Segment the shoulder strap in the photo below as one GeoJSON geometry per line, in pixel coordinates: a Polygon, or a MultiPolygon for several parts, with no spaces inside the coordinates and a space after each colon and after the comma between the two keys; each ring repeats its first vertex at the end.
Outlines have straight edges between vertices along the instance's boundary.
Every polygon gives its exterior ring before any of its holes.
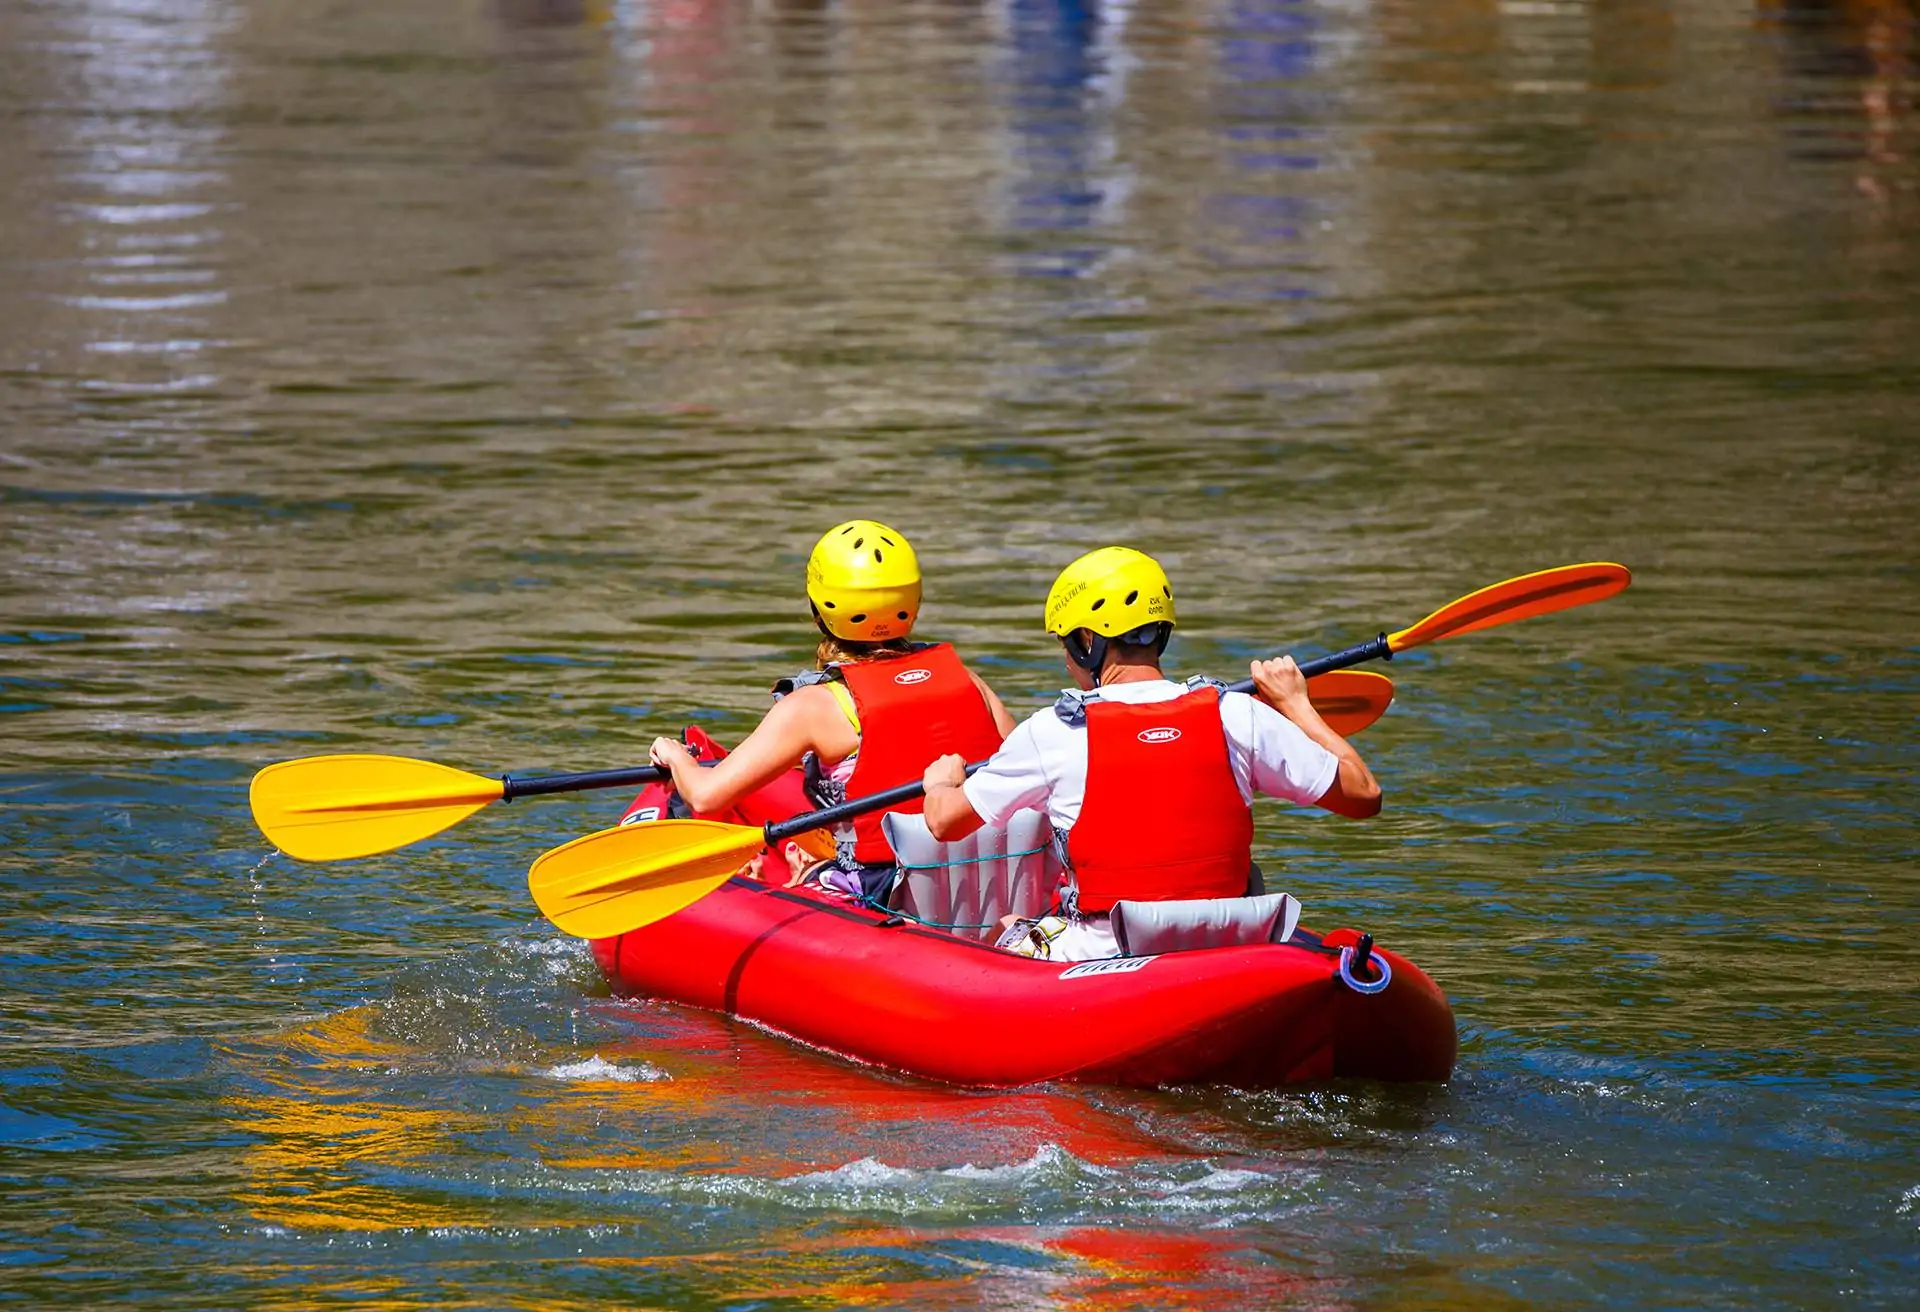
{"type": "Polygon", "coordinates": [[[835,679],[822,680],[834,697],[856,733],[861,733],[861,720],[851,692],[842,680],[835,679]]]}
{"type": "Polygon", "coordinates": [[[837,666],[830,665],[824,670],[809,670],[778,680],[772,687],[772,695],[776,701],[799,688],[830,681],[838,682],[837,666]]]}
{"type": "Polygon", "coordinates": [[[1073,727],[1084,725],[1086,717],[1086,706],[1100,698],[1100,693],[1098,688],[1086,691],[1072,689],[1064,690],[1053,706],[1053,711],[1064,724],[1073,727]]]}
{"type": "MultiPolygon", "coordinates": [[[[1100,700],[1100,689],[1090,691],[1064,690],[1053,706],[1054,713],[1067,725],[1077,727],[1085,722],[1087,705],[1100,700]]],[[[1229,688],[1224,681],[1210,676],[1196,675],[1186,680],[1184,685],[1189,692],[1202,687],[1209,687],[1223,695],[1229,688]]]]}

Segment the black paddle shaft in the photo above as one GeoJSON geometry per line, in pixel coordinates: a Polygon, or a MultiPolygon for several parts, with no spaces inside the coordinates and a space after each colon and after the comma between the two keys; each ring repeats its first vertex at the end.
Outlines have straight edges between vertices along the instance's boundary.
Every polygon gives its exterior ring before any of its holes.
{"type": "Polygon", "coordinates": [[[521,797],[661,782],[672,777],[664,767],[651,766],[516,779],[509,777],[503,778],[503,800],[508,802],[521,797]]]}
{"type": "MultiPolygon", "coordinates": [[[[828,827],[858,816],[920,798],[925,791],[923,782],[911,782],[883,792],[851,800],[783,821],[767,824],[764,829],[766,843],[770,846],[816,829],[828,827]]],[[[970,776],[983,767],[987,762],[979,761],[965,766],[965,774],[970,776]]]]}
{"type": "MultiPolygon", "coordinates": [[[[1300,672],[1308,678],[1332,671],[1351,667],[1374,659],[1391,660],[1394,653],[1384,632],[1374,638],[1349,648],[1308,661],[1299,663],[1300,672]]],[[[1229,691],[1252,694],[1255,690],[1254,681],[1249,678],[1227,686],[1229,691]]]]}

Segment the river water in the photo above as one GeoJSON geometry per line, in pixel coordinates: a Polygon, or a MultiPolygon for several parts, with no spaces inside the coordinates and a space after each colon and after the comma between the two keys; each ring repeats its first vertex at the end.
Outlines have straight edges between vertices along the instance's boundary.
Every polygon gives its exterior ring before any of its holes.
{"type": "Polygon", "coordinates": [[[1910,1307],[1920,1300],[1920,849],[1912,816],[1920,685],[1920,194],[1916,14],[1902,3],[937,0],[330,0],[11,0],[0,11],[0,933],[0,1300],[38,1306],[495,1308],[1910,1307]],[[532,856],[619,814],[610,793],[516,803],[393,855],[318,867],[275,855],[248,819],[246,780],[267,762],[326,751],[394,751],[489,773],[631,766],[651,736],[692,721],[736,739],[810,650],[801,564],[824,526],[860,514],[908,532],[930,575],[922,632],[955,640],[1020,713],[1063,682],[1038,605],[1065,560],[1116,539],[1160,555],[1182,598],[1175,670],[1240,675],[1249,655],[1343,647],[1503,577],[1573,560],[1620,559],[1637,581],[1616,600],[1406,653],[1393,711],[1360,738],[1389,803],[1368,825],[1259,807],[1261,861],[1319,929],[1355,924],[1418,961],[1451,995],[1463,1046],[1447,1086],[963,1092],[860,1068],[710,1014],[610,996],[584,949],[536,916],[523,883],[532,856]]]}

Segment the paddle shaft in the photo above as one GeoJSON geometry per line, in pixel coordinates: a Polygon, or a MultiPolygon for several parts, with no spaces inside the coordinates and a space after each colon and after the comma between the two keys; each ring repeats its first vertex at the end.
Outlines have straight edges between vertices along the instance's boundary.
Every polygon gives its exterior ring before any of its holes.
{"type": "Polygon", "coordinates": [[[669,771],[659,765],[515,779],[511,777],[502,778],[504,802],[523,797],[661,782],[671,778],[669,771]]]}
{"type": "MultiPolygon", "coordinates": [[[[924,782],[911,782],[883,792],[849,800],[840,804],[778,822],[768,823],[764,828],[765,842],[769,846],[817,829],[829,827],[864,814],[920,798],[925,792],[924,782]]],[[[983,767],[987,762],[979,761],[965,766],[965,774],[970,776],[983,767]]]]}
{"type": "MultiPolygon", "coordinates": [[[[1391,660],[1394,652],[1384,632],[1374,638],[1346,649],[1301,663],[1298,667],[1302,675],[1308,678],[1333,671],[1347,668],[1375,659],[1391,660]]],[[[1228,685],[1227,691],[1250,694],[1255,691],[1255,682],[1250,678],[1228,685]]]]}

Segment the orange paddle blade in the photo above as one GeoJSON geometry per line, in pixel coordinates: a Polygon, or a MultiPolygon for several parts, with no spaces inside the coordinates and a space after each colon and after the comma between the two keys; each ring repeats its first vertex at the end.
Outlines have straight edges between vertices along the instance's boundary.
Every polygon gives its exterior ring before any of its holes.
{"type": "Polygon", "coordinates": [[[438,833],[504,796],[503,782],[427,761],[372,754],[338,754],[270,764],[255,775],[250,786],[250,807],[261,832],[284,853],[301,860],[326,861],[370,855],[395,849],[438,833]]]}
{"type": "Polygon", "coordinates": [[[1602,600],[1627,588],[1632,576],[1625,566],[1610,562],[1593,562],[1553,568],[1524,575],[1481,589],[1444,606],[1409,628],[1389,635],[1388,644],[1395,653],[1419,645],[1602,600]]]}
{"type": "Polygon", "coordinates": [[[1341,669],[1309,678],[1307,686],[1313,706],[1332,729],[1344,738],[1367,728],[1385,713],[1393,699],[1394,689],[1391,679],[1378,673],[1341,669]]]}
{"type": "Polygon", "coordinates": [[[563,932],[586,938],[609,938],[667,917],[720,886],[764,847],[764,832],[759,828],[699,820],[662,820],[621,826],[586,835],[543,854],[529,870],[529,888],[540,911],[563,932]]]}

